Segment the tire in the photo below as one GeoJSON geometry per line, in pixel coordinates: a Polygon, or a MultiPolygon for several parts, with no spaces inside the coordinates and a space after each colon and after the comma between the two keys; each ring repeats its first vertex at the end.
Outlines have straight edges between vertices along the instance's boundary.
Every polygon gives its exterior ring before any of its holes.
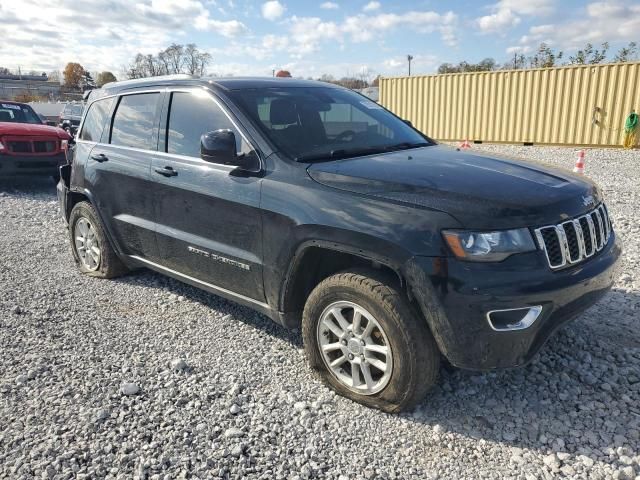
{"type": "Polygon", "coordinates": [[[93,206],[85,200],[76,204],[71,211],[69,219],[69,231],[72,253],[78,269],[84,274],[100,278],[113,278],[127,273],[128,269],[116,255],[104,232],[104,228],[93,206]],[[94,249],[90,248],[94,252],[90,255],[84,252],[82,247],[83,243],[91,247],[97,246],[100,254],[96,254],[94,249]],[[88,228],[88,234],[82,242],[77,238],[83,236],[83,227],[88,228]]]}
{"type": "Polygon", "coordinates": [[[393,413],[410,409],[423,400],[427,392],[436,383],[440,362],[440,353],[425,320],[419,316],[394,284],[393,279],[386,278],[375,271],[355,270],[338,273],[324,280],[311,292],[304,309],[302,323],[303,340],[308,360],[312,368],[328,386],[341,395],[367,406],[393,413]],[[339,316],[351,323],[351,327],[334,329],[340,324],[339,316]],[[370,320],[374,332],[364,339],[370,320]],[[367,383],[363,368],[368,368],[371,384],[367,383]],[[339,371],[329,365],[333,362],[341,365],[339,371]],[[360,327],[354,327],[356,317],[360,317],[360,327]],[[329,351],[326,355],[321,351],[322,346],[329,351]],[[342,338],[338,336],[339,331],[346,332],[342,338]],[[358,370],[354,379],[353,368],[358,370]],[[339,342],[343,337],[348,343],[339,342]],[[386,369],[379,369],[382,363],[386,369]],[[344,363],[342,357],[348,357],[344,363]]]}

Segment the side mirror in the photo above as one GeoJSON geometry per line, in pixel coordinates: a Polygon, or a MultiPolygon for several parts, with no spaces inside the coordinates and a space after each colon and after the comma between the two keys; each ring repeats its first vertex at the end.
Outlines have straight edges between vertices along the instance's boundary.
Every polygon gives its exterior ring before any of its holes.
{"type": "Polygon", "coordinates": [[[236,148],[235,134],[230,130],[221,129],[206,133],[201,136],[201,158],[206,161],[218,163],[229,164],[233,164],[237,155],[236,148]]]}
{"type": "Polygon", "coordinates": [[[228,129],[220,129],[218,130],[206,133],[201,136],[201,158],[206,161],[210,162],[236,166],[244,170],[251,171],[259,171],[258,157],[254,154],[237,154],[236,145],[236,140],[234,132],[228,129]]]}

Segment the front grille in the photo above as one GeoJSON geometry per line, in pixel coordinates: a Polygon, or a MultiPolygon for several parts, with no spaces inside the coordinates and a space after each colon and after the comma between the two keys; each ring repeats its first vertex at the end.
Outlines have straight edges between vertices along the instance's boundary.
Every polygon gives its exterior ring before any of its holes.
{"type": "Polygon", "coordinates": [[[12,141],[8,143],[9,151],[16,153],[31,153],[32,151],[31,142],[27,141],[12,141]]]}
{"type": "Polygon", "coordinates": [[[33,143],[34,153],[42,153],[53,152],[57,149],[57,145],[55,141],[34,141],[33,143]]]}
{"type": "Polygon", "coordinates": [[[550,268],[558,269],[584,261],[603,249],[610,239],[612,228],[611,222],[605,206],[603,202],[594,210],[580,217],[557,224],[539,228],[534,231],[539,247],[545,252],[550,268]]]}
{"type": "Polygon", "coordinates": [[[3,136],[2,141],[7,147],[7,149],[10,153],[20,155],[26,154],[27,155],[32,154],[43,155],[52,154],[58,152],[60,147],[58,140],[45,137],[34,137],[27,139],[23,139],[19,137],[13,137],[3,136]]]}

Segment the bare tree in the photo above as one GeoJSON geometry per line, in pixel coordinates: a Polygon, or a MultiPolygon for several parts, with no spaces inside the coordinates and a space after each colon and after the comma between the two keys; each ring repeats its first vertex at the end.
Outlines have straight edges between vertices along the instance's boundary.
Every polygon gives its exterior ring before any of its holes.
{"type": "Polygon", "coordinates": [[[199,51],[195,44],[191,43],[192,44],[187,44],[184,50],[184,61],[186,73],[193,75],[203,76],[205,74],[206,68],[211,61],[212,56],[208,53],[199,51]]]}
{"type": "Polygon", "coordinates": [[[606,58],[609,47],[609,43],[605,41],[602,45],[602,50],[595,49],[591,43],[587,43],[584,49],[578,50],[575,55],[569,57],[569,64],[577,64],[581,65],[590,64],[598,64],[603,62],[606,58]]]}
{"type": "Polygon", "coordinates": [[[360,70],[354,77],[360,81],[362,83],[366,86],[362,88],[364,88],[369,85],[373,76],[373,74],[369,69],[368,67],[364,67],[360,69],[360,70]]]}
{"type": "Polygon", "coordinates": [[[620,49],[616,54],[613,61],[616,62],[626,62],[633,61],[638,59],[638,47],[636,42],[630,42],[627,46],[620,49]]]}
{"type": "Polygon", "coordinates": [[[529,58],[529,63],[531,68],[547,68],[557,66],[558,62],[564,56],[562,51],[555,52],[550,46],[545,43],[541,43],[535,55],[529,58]]]}
{"type": "Polygon", "coordinates": [[[58,70],[54,70],[48,73],[48,81],[50,82],[57,83],[61,83],[61,77],[62,79],[61,72],[58,70]]]}
{"type": "Polygon", "coordinates": [[[497,70],[499,66],[493,58],[486,58],[478,63],[471,63],[466,61],[462,61],[457,65],[446,63],[441,64],[438,69],[438,73],[442,74],[451,73],[473,72],[490,71],[497,70]]]}
{"type": "Polygon", "coordinates": [[[174,43],[156,55],[148,54],[144,55],[139,53],[135,56],[132,62],[126,69],[125,73],[127,78],[137,78],[150,77],[171,74],[186,73],[201,76],[205,74],[207,66],[211,63],[212,58],[209,53],[200,51],[195,44],[189,44],[185,46],[174,43]]]}
{"type": "Polygon", "coordinates": [[[159,65],[161,65],[162,70],[164,73],[162,74],[168,74],[170,70],[170,62],[169,57],[165,50],[158,53],[157,57],[159,65]]]}
{"type": "Polygon", "coordinates": [[[332,75],[328,74],[324,74],[317,80],[322,81],[328,83],[335,83],[335,79],[332,75]]]}
{"type": "Polygon", "coordinates": [[[168,74],[176,74],[181,73],[185,62],[184,53],[184,46],[174,43],[164,50],[169,68],[168,74]]]}

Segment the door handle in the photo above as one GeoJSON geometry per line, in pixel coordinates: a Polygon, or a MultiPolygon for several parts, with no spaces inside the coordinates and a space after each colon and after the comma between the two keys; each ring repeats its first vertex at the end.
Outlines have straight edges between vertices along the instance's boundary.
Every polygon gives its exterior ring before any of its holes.
{"type": "Polygon", "coordinates": [[[108,158],[105,154],[101,153],[99,154],[95,154],[91,155],[91,159],[100,163],[107,161],[108,161],[108,158]]]}
{"type": "Polygon", "coordinates": [[[178,174],[179,173],[172,168],[173,167],[167,166],[163,168],[155,168],[154,171],[166,177],[170,177],[177,176],[178,174]]]}

